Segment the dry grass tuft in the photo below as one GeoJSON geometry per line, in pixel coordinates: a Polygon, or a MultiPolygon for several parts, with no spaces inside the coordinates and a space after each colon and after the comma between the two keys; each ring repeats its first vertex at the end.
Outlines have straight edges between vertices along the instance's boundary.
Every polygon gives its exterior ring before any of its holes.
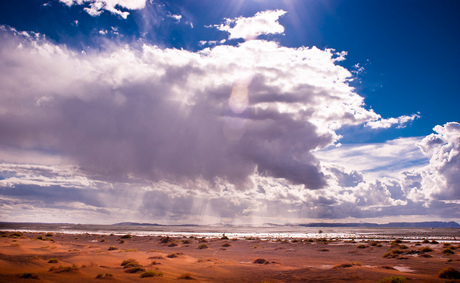
{"type": "Polygon", "coordinates": [[[163,276],[163,272],[159,271],[155,271],[150,270],[143,272],[140,276],[141,278],[150,277],[161,277],[163,276]]]}

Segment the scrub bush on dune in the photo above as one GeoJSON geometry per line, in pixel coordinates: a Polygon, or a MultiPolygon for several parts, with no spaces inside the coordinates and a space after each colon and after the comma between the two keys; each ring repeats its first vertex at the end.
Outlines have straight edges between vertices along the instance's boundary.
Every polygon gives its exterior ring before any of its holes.
{"type": "Polygon", "coordinates": [[[443,248],[445,249],[441,250],[441,253],[445,255],[449,255],[454,254],[454,251],[449,247],[447,248],[443,248]]]}
{"type": "Polygon", "coordinates": [[[181,279],[192,280],[194,279],[190,273],[184,273],[186,274],[182,274],[176,279],[181,279]]]}
{"type": "Polygon", "coordinates": [[[161,277],[163,276],[163,272],[159,271],[155,271],[150,270],[143,272],[140,276],[141,278],[150,277],[157,277],[155,276],[161,277]]]}
{"type": "Polygon", "coordinates": [[[123,260],[123,263],[122,261],[121,266],[124,266],[124,268],[132,267],[136,266],[140,266],[139,262],[135,259],[130,258],[130,259],[123,260]]]}
{"type": "Polygon", "coordinates": [[[35,279],[40,279],[39,275],[34,273],[23,273],[18,275],[19,278],[23,278],[28,279],[28,278],[35,279]]]}
{"type": "Polygon", "coordinates": [[[127,273],[133,273],[145,271],[145,268],[144,268],[137,266],[138,267],[133,267],[125,269],[124,271],[127,273]]]}
{"type": "Polygon", "coordinates": [[[198,247],[198,249],[205,249],[209,248],[207,244],[200,244],[198,247]]]}
{"type": "Polygon", "coordinates": [[[268,264],[270,263],[266,260],[262,258],[258,258],[254,260],[253,263],[256,264],[268,264]]]}
{"type": "Polygon", "coordinates": [[[438,276],[439,278],[448,279],[460,279],[460,273],[459,271],[455,269],[450,266],[447,266],[439,272],[438,276]]]}
{"type": "Polygon", "coordinates": [[[422,248],[419,250],[422,252],[431,252],[434,250],[431,248],[426,246],[422,248]]]}
{"type": "Polygon", "coordinates": [[[392,277],[387,277],[382,279],[377,282],[379,283],[406,283],[407,281],[407,279],[405,277],[401,276],[390,276],[392,277]]]}

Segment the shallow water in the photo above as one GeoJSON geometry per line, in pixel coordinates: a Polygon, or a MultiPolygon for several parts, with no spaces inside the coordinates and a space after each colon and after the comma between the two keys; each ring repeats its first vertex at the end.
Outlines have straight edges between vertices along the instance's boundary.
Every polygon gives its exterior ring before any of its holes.
{"type": "Polygon", "coordinates": [[[384,228],[342,227],[312,227],[290,226],[259,227],[237,226],[169,226],[137,225],[100,225],[66,224],[18,223],[0,223],[0,231],[46,232],[77,234],[110,234],[119,235],[128,234],[140,236],[165,236],[190,237],[190,236],[211,238],[216,237],[222,237],[223,234],[230,238],[239,238],[256,237],[262,239],[316,238],[340,239],[344,240],[353,239],[357,241],[368,240],[386,240],[398,238],[410,241],[416,241],[424,239],[435,240],[443,242],[460,242],[460,228],[384,228]]]}

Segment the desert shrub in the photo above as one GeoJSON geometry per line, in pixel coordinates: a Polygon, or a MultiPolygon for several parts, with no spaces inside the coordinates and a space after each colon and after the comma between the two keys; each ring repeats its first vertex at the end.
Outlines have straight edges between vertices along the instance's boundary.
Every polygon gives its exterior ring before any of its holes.
{"type": "Polygon", "coordinates": [[[30,279],[28,278],[33,279],[38,279],[40,278],[38,274],[32,273],[28,273],[30,272],[26,273],[18,274],[18,275],[19,278],[30,279]]]}
{"type": "Polygon", "coordinates": [[[420,257],[428,258],[432,258],[433,257],[429,254],[421,254],[420,257]]]}
{"type": "Polygon", "coordinates": [[[253,263],[256,264],[268,264],[269,262],[262,258],[258,258],[254,260],[253,263]]]}
{"type": "Polygon", "coordinates": [[[161,263],[154,260],[154,261],[151,262],[151,265],[160,265],[161,263]]]}
{"type": "Polygon", "coordinates": [[[138,266],[134,267],[126,268],[124,271],[127,273],[134,273],[141,272],[145,271],[145,268],[138,266]]]}
{"type": "Polygon", "coordinates": [[[119,248],[115,246],[110,246],[108,249],[109,251],[114,250],[118,250],[119,248]]]}
{"type": "Polygon", "coordinates": [[[163,276],[163,272],[159,271],[158,272],[156,271],[149,270],[144,272],[140,275],[141,278],[150,277],[154,277],[158,276],[159,277],[163,276]]]}
{"type": "Polygon", "coordinates": [[[177,258],[178,256],[178,254],[176,253],[173,253],[169,254],[165,257],[170,258],[177,258]]]}
{"type": "Polygon", "coordinates": [[[405,245],[399,245],[399,248],[402,249],[407,249],[409,248],[405,245]]]}
{"type": "Polygon", "coordinates": [[[392,241],[392,245],[393,243],[398,244],[402,243],[402,240],[400,239],[394,239],[396,240],[392,241]]]}
{"type": "Polygon", "coordinates": [[[202,243],[207,243],[208,242],[204,237],[200,239],[199,242],[202,243]]]}
{"type": "Polygon", "coordinates": [[[376,246],[380,243],[377,241],[371,241],[369,245],[372,246],[376,246]]]}
{"type": "Polygon", "coordinates": [[[452,258],[450,258],[446,261],[448,262],[452,262],[453,261],[452,258]]]}
{"type": "Polygon", "coordinates": [[[102,273],[100,273],[96,275],[96,279],[100,278],[104,278],[104,277],[106,278],[110,278],[114,276],[110,273],[104,273],[106,274],[102,273]]]}
{"type": "Polygon", "coordinates": [[[222,247],[229,247],[232,245],[228,243],[224,243],[223,245],[222,243],[222,247]]]}
{"type": "Polygon", "coordinates": [[[381,256],[384,258],[395,258],[399,256],[399,255],[403,253],[404,252],[398,249],[394,249],[389,251],[383,255],[381,256]]]}
{"type": "Polygon", "coordinates": [[[438,275],[439,278],[448,279],[460,279],[460,273],[459,271],[455,269],[450,266],[447,266],[440,271],[438,275]]]}
{"type": "Polygon", "coordinates": [[[22,232],[15,232],[11,234],[10,233],[9,237],[14,238],[20,237],[24,235],[23,234],[22,232]]]}
{"type": "Polygon", "coordinates": [[[454,254],[454,251],[449,247],[447,248],[445,248],[441,250],[441,253],[445,255],[449,255],[454,254]]]}
{"type": "Polygon", "coordinates": [[[50,241],[54,242],[54,240],[48,237],[39,236],[35,239],[45,241],[50,241]]]}
{"type": "Polygon", "coordinates": [[[191,244],[192,242],[192,241],[185,239],[187,240],[182,240],[182,243],[185,244],[191,244]]]}
{"type": "Polygon", "coordinates": [[[54,233],[49,232],[44,235],[47,237],[53,237],[54,235],[54,233]]]}
{"type": "Polygon", "coordinates": [[[433,240],[429,243],[432,244],[438,244],[440,243],[435,240],[433,240]]]}
{"type": "Polygon", "coordinates": [[[229,239],[225,234],[225,232],[221,238],[221,240],[229,240],[229,239]]]}
{"type": "Polygon", "coordinates": [[[56,258],[53,258],[49,259],[48,263],[58,263],[59,260],[56,258]]]}
{"type": "Polygon", "coordinates": [[[125,267],[129,265],[130,266],[140,266],[139,262],[135,259],[131,258],[129,259],[123,260],[121,264],[121,266],[125,266],[125,267]]]}
{"type": "Polygon", "coordinates": [[[124,239],[131,239],[132,237],[132,235],[128,234],[122,236],[119,238],[124,239]]]}
{"type": "Polygon", "coordinates": [[[138,249],[126,249],[124,250],[122,251],[124,252],[138,252],[138,249]]]}
{"type": "Polygon", "coordinates": [[[364,249],[368,246],[361,244],[356,247],[360,249],[364,249]]]}
{"type": "Polygon", "coordinates": [[[426,244],[424,243],[429,243],[429,240],[428,239],[424,239],[422,242],[422,243],[426,244]]]}
{"type": "Polygon", "coordinates": [[[191,274],[192,273],[184,273],[186,274],[182,274],[176,279],[181,279],[192,280],[194,279],[191,274]]]}
{"type": "Polygon", "coordinates": [[[198,249],[205,249],[209,248],[207,244],[200,244],[198,247],[198,249]]]}
{"type": "Polygon", "coordinates": [[[433,249],[427,246],[423,247],[419,250],[422,252],[432,252],[433,250],[433,249]]]}
{"type": "Polygon", "coordinates": [[[141,265],[139,263],[131,262],[127,264],[123,267],[125,269],[135,267],[140,267],[141,265]]]}
{"type": "Polygon", "coordinates": [[[147,259],[164,259],[164,257],[160,255],[155,255],[157,256],[152,256],[147,259]]]}
{"type": "Polygon", "coordinates": [[[163,244],[171,242],[173,240],[168,236],[164,236],[166,237],[161,237],[160,239],[160,243],[164,243],[163,244]]]}
{"type": "Polygon", "coordinates": [[[392,277],[387,277],[382,279],[377,282],[379,283],[406,283],[407,281],[407,279],[405,277],[401,276],[390,276],[392,277]]]}
{"type": "Polygon", "coordinates": [[[333,266],[333,268],[346,268],[351,267],[355,264],[351,263],[344,263],[340,264],[333,266]]]}
{"type": "Polygon", "coordinates": [[[62,266],[62,265],[57,268],[54,266],[50,267],[49,271],[54,271],[58,273],[65,272],[78,271],[79,269],[79,267],[75,264],[71,265],[73,266],[62,266]]]}
{"type": "Polygon", "coordinates": [[[168,244],[168,247],[173,247],[178,246],[178,244],[174,242],[172,242],[168,244]]]}

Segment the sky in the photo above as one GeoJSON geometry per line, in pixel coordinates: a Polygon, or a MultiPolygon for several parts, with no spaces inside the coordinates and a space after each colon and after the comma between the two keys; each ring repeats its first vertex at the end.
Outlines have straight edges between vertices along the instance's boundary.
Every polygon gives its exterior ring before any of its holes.
{"type": "Polygon", "coordinates": [[[460,94],[458,89],[460,37],[459,2],[454,0],[427,1],[403,0],[228,0],[224,1],[194,0],[0,0],[0,221],[110,224],[120,222],[143,222],[165,224],[238,224],[334,222],[375,222],[460,221],[460,94]]]}

